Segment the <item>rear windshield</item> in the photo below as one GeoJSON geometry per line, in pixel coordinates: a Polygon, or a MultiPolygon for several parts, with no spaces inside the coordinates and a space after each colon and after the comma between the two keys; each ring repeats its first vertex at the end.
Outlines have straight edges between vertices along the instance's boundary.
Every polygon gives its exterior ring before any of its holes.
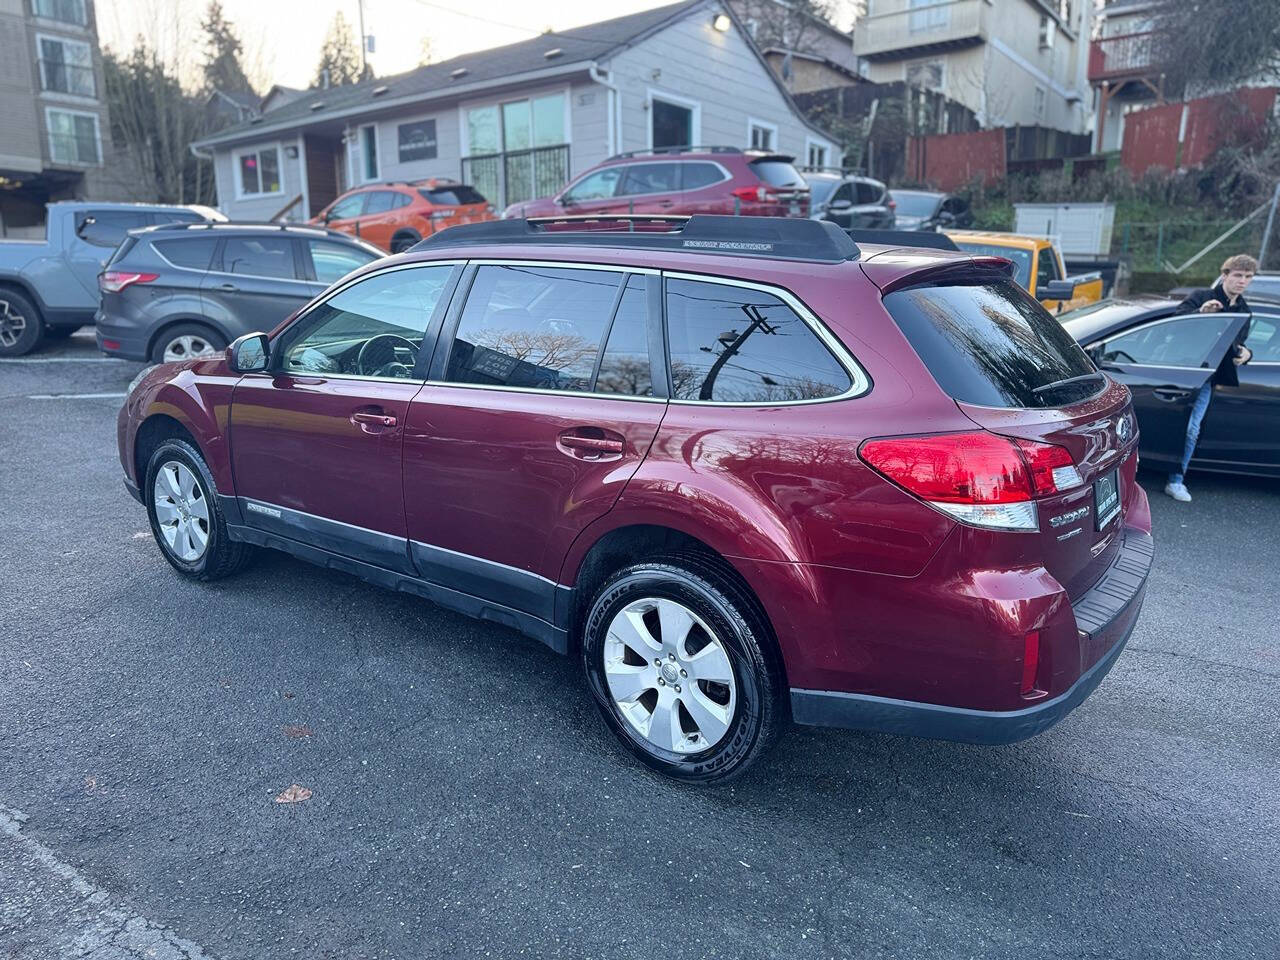
{"type": "Polygon", "coordinates": [[[942,389],[956,400],[991,407],[1055,407],[1076,403],[1099,392],[1105,382],[1088,357],[1059,323],[1037,302],[1011,280],[986,280],[950,285],[924,285],[891,292],[883,298],[885,306],[942,389]]]}
{"type": "Polygon", "coordinates": [[[762,181],[776,187],[806,187],[806,182],[791,162],[780,160],[759,160],[751,162],[751,168],[762,181]]]}
{"type": "Polygon", "coordinates": [[[809,181],[810,192],[811,200],[815,205],[825,203],[829,196],[834,192],[835,188],[839,185],[840,181],[835,179],[814,179],[809,181]]]}
{"type": "Polygon", "coordinates": [[[486,198],[473,187],[465,185],[459,185],[455,187],[431,189],[433,190],[420,189],[419,194],[430,203],[445,206],[455,206],[487,203],[486,198]]]}

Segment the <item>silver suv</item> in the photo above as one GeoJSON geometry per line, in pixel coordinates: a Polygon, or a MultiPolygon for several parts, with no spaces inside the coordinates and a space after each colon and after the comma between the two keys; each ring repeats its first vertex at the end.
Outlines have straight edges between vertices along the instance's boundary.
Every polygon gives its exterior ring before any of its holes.
{"type": "Polygon", "coordinates": [[[811,219],[832,221],[844,229],[894,229],[896,224],[895,204],[885,184],[869,177],[843,175],[837,172],[817,171],[803,173],[809,185],[811,201],[810,214],[811,219]]]}

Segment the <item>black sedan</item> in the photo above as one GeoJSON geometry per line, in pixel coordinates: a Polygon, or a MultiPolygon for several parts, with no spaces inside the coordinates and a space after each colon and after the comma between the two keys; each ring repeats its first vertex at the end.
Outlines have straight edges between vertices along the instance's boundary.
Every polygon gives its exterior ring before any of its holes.
{"type": "Polygon", "coordinates": [[[1101,368],[1131,388],[1140,429],[1140,457],[1146,462],[1175,472],[1180,464],[1189,414],[1196,392],[1221,368],[1190,468],[1219,472],[1280,477],[1280,302],[1251,301],[1253,317],[1246,343],[1253,357],[1239,367],[1223,360],[1248,317],[1236,313],[1178,314],[1178,300],[1160,297],[1104,300],[1062,315],[1058,319],[1101,368]]]}

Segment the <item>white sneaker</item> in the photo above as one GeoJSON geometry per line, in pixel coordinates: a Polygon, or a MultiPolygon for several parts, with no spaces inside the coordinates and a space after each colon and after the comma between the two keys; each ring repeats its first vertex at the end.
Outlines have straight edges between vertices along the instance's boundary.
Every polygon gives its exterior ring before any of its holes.
{"type": "Polygon", "coordinates": [[[1190,502],[1192,498],[1184,483],[1175,483],[1171,482],[1166,485],[1164,492],[1169,496],[1179,502],[1190,502]]]}

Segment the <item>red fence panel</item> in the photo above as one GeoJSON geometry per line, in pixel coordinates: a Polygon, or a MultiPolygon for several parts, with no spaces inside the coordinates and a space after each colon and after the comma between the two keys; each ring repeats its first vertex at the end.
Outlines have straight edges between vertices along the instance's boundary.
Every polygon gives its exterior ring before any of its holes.
{"type": "Polygon", "coordinates": [[[1131,113],[1125,117],[1121,155],[1121,162],[1133,175],[1140,175],[1153,168],[1172,170],[1176,167],[1179,136],[1183,107],[1183,103],[1173,103],[1149,108],[1131,113]]]}
{"type": "Polygon", "coordinates": [[[1006,176],[1006,137],[1003,128],[969,133],[938,135],[908,138],[906,177],[915,181],[928,184],[945,191],[952,191],[981,176],[989,181],[1000,180],[1006,176]]]}
{"type": "Polygon", "coordinates": [[[1244,88],[1225,94],[1147,108],[1126,116],[1121,157],[1123,165],[1132,173],[1139,176],[1152,169],[1161,168],[1168,170],[1198,166],[1205,162],[1222,146],[1234,143],[1257,143],[1264,133],[1267,120],[1276,105],[1276,88],[1244,88]]]}

